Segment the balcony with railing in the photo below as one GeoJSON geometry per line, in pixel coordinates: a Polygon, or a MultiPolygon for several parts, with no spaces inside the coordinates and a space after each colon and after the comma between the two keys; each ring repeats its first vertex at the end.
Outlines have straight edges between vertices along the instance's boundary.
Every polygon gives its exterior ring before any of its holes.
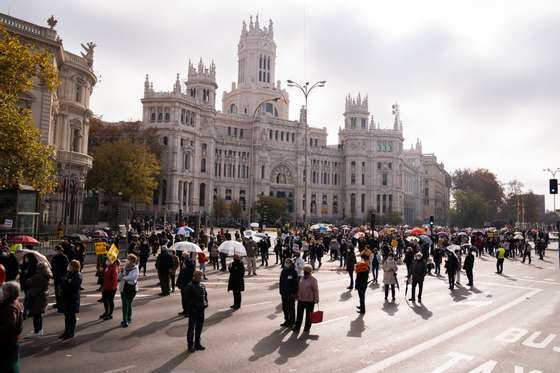
{"type": "Polygon", "coordinates": [[[56,158],[58,162],[63,163],[67,163],[73,165],[85,167],[91,170],[93,158],[86,154],[70,151],[62,150],[58,150],[56,158]]]}
{"type": "Polygon", "coordinates": [[[55,30],[46,27],[42,27],[19,19],[3,14],[0,14],[0,25],[4,27],[8,30],[17,33],[31,36],[36,38],[40,38],[48,40],[56,41],[56,36],[57,34],[55,30]]]}

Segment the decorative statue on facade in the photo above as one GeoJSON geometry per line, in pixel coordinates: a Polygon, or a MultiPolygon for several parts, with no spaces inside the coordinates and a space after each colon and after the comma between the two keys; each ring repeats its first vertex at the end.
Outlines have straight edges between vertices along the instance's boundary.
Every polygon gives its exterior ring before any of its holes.
{"type": "Polygon", "coordinates": [[[82,44],[81,43],[82,48],[86,51],[85,55],[82,51],[81,53],[82,57],[86,59],[88,61],[88,65],[91,67],[93,64],[93,59],[94,49],[97,45],[96,44],[92,42],[88,42],[86,45],[82,44]]]}
{"type": "Polygon", "coordinates": [[[50,28],[50,29],[54,29],[58,21],[55,19],[54,15],[52,15],[47,19],[47,23],[50,28]]]}

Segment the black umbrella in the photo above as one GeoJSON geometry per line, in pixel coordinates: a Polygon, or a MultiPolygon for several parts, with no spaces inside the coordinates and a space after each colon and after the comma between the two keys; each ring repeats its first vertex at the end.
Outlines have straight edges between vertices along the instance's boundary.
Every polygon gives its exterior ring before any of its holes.
{"type": "Polygon", "coordinates": [[[72,233],[74,234],[71,234],[64,236],[64,238],[69,240],[70,241],[76,241],[85,242],[89,241],[88,237],[82,234],[76,233],[72,233]]]}

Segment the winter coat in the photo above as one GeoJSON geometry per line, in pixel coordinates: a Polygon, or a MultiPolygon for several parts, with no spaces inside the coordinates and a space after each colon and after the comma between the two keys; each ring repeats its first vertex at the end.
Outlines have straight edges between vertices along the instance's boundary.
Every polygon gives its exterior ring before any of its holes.
{"type": "Polygon", "coordinates": [[[46,310],[48,302],[48,294],[49,296],[48,285],[49,281],[52,276],[51,270],[44,263],[38,263],[36,272],[26,281],[26,297],[29,297],[28,307],[31,315],[38,315],[43,314],[46,310]]]}
{"type": "Polygon", "coordinates": [[[348,250],[346,260],[346,265],[347,271],[349,271],[350,272],[354,270],[354,266],[356,263],[356,257],[355,252],[353,247],[352,247],[348,250]]]}
{"type": "Polygon", "coordinates": [[[0,344],[3,348],[16,346],[23,328],[23,322],[22,307],[18,300],[14,300],[12,303],[0,303],[0,344]]]}
{"type": "Polygon", "coordinates": [[[80,307],[80,289],[82,282],[82,274],[78,271],[71,271],[66,273],[60,285],[63,305],[62,304],[63,311],[69,311],[74,310],[74,312],[79,313],[80,307]]]}
{"type": "Polygon", "coordinates": [[[257,246],[255,242],[253,240],[249,239],[245,239],[243,243],[243,245],[245,248],[247,253],[247,257],[251,258],[257,256],[257,246]]]}
{"type": "Polygon", "coordinates": [[[138,285],[139,269],[138,265],[134,265],[131,269],[127,270],[125,266],[124,271],[119,273],[119,288],[120,292],[123,292],[125,282],[131,285],[135,285],[135,291],[138,291],[138,285]]]}
{"type": "Polygon", "coordinates": [[[170,271],[172,269],[173,265],[173,260],[168,250],[162,250],[160,254],[158,256],[156,260],[156,264],[155,264],[158,271],[158,272],[162,273],[166,273],[170,271]]]}
{"type": "Polygon", "coordinates": [[[298,290],[299,278],[297,271],[292,267],[288,268],[284,268],[281,273],[279,283],[279,291],[282,296],[295,296],[298,290]]]}
{"type": "Polygon", "coordinates": [[[356,265],[356,272],[355,289],[366,289],[367,287],[370,270],[369,266],[364,262],[362,262],[356,265]]]}
{"type": "Polygon", "coordinates": [[[385,261],[382,266],[384,276],[383,277],[383,283],[388,285],[392,285],[396,284],[397,280],[396,279],[396,273],[398,269],[397,265],[394,259],[394,258],[389,256],[385,261]]]}
{"type": "Polygon", "coordinates": [[[422,282],[424,279],[427,273],[427,267],[426,262],[422,259],[415,259],[412,263],[411,273],[412,279],[415,282],[422,282]]]}
{"type": "Polygon", "coordinates": [[[196,311],[200,312],[208,307],[208,303],[207,292],[205,286],[199,282],[195,282],[191,281],[186,288],[186,297],[185,299],[186,303],[186,307],[185,311],[189,314],[192,314],[196,311]]]}
{"type": "Polygon", "coordinates": [[[311,275],[308,278],[302,277],[299,282],[298,291],[297,297],[298,301],[305,302],[310,302],[319,303],[319,295],[318,284],[316,278],[311,275]]]}
{"type": "Polygon", "coordinates": [[[459,263],[458,259],[455,254],[450,252],[447,256],[447,260],[445,266],[446,269],[448,274],[455,274],[459,267],[459,263]]]}
{"type": "Polygon", "coordinates": [[[53,276],[53,280],[56,285],[61,282],[63,278],[66,274],[69,263],[68,258],[62,253],[58,253],[53,256],[51,260],[51,264],[53,276]]]}
{"type": "Polygon", "coordinates": [[[244,280],[245,268],[241,260],[234,260],[230,266],[229,269],[228,291],[244,291],[244,280]]]}
{"type": "Polygon", "coordinates": [[[118,279],[119,265],[115,262],[111,264],[104,269],[103,278],[103,290],[108,290],[110,291],[118,289],[118,279]]]}
{"type": "Polygon", "coordinates": [[[474,266],[474,255],[471,253],[469,253],[466,257],[463,265],[463,269],[468,270],[473,270],[474,266]]]}
{"type": "Polygon", "coordinates": [[[19,269],[19,264],[14,254],[7,252],[2,252],[0,255],[0,263],[5,267],[6,277],[5,281],[11,281],[16,279],[19,269]]]}
{"type": "Polygon", "coordinates": [[[195,265],[193,261],[189,259],[185,259],[181,267],[177,280],[176,285],[181,289],[187,286],[192,280],[195,269],[195,265]]]}

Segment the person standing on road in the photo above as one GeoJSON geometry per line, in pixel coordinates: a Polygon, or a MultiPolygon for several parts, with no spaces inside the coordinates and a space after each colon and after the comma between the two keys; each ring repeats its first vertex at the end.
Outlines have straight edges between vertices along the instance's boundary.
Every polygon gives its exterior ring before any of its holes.
{"type": "Polygon", "coordinates": [[[243,240],[243,244],[246,250],[247,256],[247,271],[248,271],[247,275],[251,277],[251,273],[256,276],[256,260],[257,250],[256,243],[250,238],[244,238],[243,240]]]}
{"type": "Polygon", "coordinates": [[[301,326],[303,319],[303,314],[305,311],[305,321],[304,332],[310,332],[311,322],[310,315],[314,308],[314,304],[319,302],[319,293],[318,284],[316,278],[311,275],[312,267],[309,265],[304,265],[304,276],[299,282],[297,298],[298,301],[297,306],[297,315],[296,322],[292,330],[297,333],[300,331],[301,326]]]}
{"type": "Polygon", "coordinates": [[[378,276],[379,272],[380,260],[379,250],[376,248],[374,248],[373,251],[370,262],[371,264],[371,269],[373,280],[373,282],[376,286],[378,283],[378,276]]]}
{"type": "Polygon", "coordinates": [[[473,250],[469,250],[469,251],[466,257],[463,265],[463,269],[465,270],[468,280],[468,282],[467,286],[471,286],[470,287],[474,286],[473,283],[473,278],[474,260],[475,258],[473,254],[473,250]]]}
{"type": "Polygon", "coordinates": [[[76,324],[76,313],[79,313],[80,303],[80,292],[82,281],[82,274],[80,273],[81,265],[78,260],[72,260],[69,264],[67,272],[59,285],[61,293],[62,308],[64,315],[65,328],[64,333],[58,337],[62,339],[70,339],[74,337],[76,324]]]}
{"type": "Polygon", "coordinates": [[[496,252],[496,256],[497,260],[496,265],[497,270],[496,273],[498,274],[502,274],[503,270],[503,265],[505,257],[505,253],[506,251],[504,247],[500,244],[498,249],[496,252]]]}
{"type": "Polygon", "coordinates": [[[228,291],[232,291],[234,300],[234,304],[229,307],[235,310],[240,309],[242,299],[241,294],[244,290],[244,281],[245,269],[240,257],[238,254],[234,254],[234,258],[232,263],[230,264],[229,268],[228,291]]]}
{"type": "Polygon", "coordinates": [[[438,245],[440,244],[436,244],[436,246],[433,251],[433,258],[434,262],[435,274],[436,276],[440,276],[442,259],[443,255],[443,249],[438,245]]]}
{"type": "Polygon", "coordinates": [[[173,266],[173,259],[169,252],[168,248],[165,245],[161,247],[161,252],[157,257],[155,265],[157,270],[160,283],[161,291],[160,296],[168,296],[170,293],[170,278],[169,273],[173,266]]]}
{"type": "Polygon", "coordinates": [[[357,312],[361,314],[365,314],[365,295],[367,288],[370,269],[368,264],[369,262],[369,257],[363,254],[361,262],[355,265],[356,277],[355,289],[358,291],[359,299],[359,306],[357,306],[357,312]]]}
{"type": "Polygon", "coordinates": [[[187,289],[188,284],[191,282],[195,271],[195,264],[192,260],[188,252],[183,252],[182,255],[183,260],[180,269],[179,275],[177,279],[177,285],[180,289],[181,297],[182,311],[178,314],[185,317],[189,316],[187,309],[188,308],[187,289]]]}
{"type": "Polygon", "coordinates": [[[456,284],[459,285],[460,285],[460,279],[462,264],[462,252],[460,249],[456,249],[455,252],[456,258],[457,256],[458,265],[455,277],[456,284]]]}
{"type": "Polygon", "coordinates": [[[446,270],[448,277],[449,286],[449,290],[454,290],[455,284],[455,277],[459,264],[458,260],[454,252],[450,250],[447,250],[447,259],[445,265],[446,270]]]}
{"type": "Polygon", "coordinates": [[[179,268],[180,262],[178,256],[176,255],[176,251],[171,249],[169,252],[171,256],[173,263],[173,264],[169,272],[169,276],[171,284],[171,291],[175,293],[176,281],[176,275],[177,271],[179,268]]]}
{"type": "Polygon", "coordinates": [[[60,291],[60,285],[67,272],[69,261],[60,245],[56,245],[55,250],[56,254],[51,258],[51,267],[53,275],[53,279],[55,296],[55,305],[53,305],[53,308],[57,309],[59,313],[63,313],[63,308],[61,296],[60,291]]]}
{"type": "Polygon", "coordinates": [[[351,291],[354,287],[354,265],[355,267],[357,261],[356,259],[355,250],[353,246],[349,245],[346,255],[346,268],[350,278],[350,285],[346,288],[351,291]]]}
{"type": "Polygon", "coordinates": [[[112,315],[114,308],[114,300],[116,292],[118,288],[119,259],[117,259],[111,264],[107,258],[107,261],[104,272],[103,277],[103,281],[102,300],[104,307],[104,313],[99,317],[104,320],[108,320],[112,319],[112,315]]]}
{"type": "Polygon", "coordinates": [[[15,373],[19,373],[19,338],[23,329],[23,317],[22,306],[19,301],[20,293],[20,285],[15,281],[8,281],[1,286],[2,299],[0,306],[0,372],[15,373]]]}
{"type": "Polygon", "coordinates": [[[412,287],[412,293],[411,297],[409,301],[415,302],[416,286],[418,286],[418,302],[422,304],[422,299],[423,285],[424,279],[427,273],[427,265],[423,258],[423,254],[419,252],[414,255],[414,260],[411,267],[412,287]]]}
{"type": "Polygon", "coordinates": [[[384,276],[383,277],[384,289],[385,295],[384,300],[388,301],[389,286],[391,288],[392,300],[394,303],[395,299],[395,286],[397,282],[396,274],[398,270],[398,268],[395,260],[393,251],[389,251],[386,259],[382,266],[384,276]]]}
{"type": "Polygon", "coordinates": [[[127,261],[125,266],[120,273],[120,286],[122,305],[122,311],[123,319],[121,323],[122,328],[126,328],[131,321],[132,309],[132,303],[137,291],[137,286],[139,274],[139,269],[137,264],[138,258],[133,254],[129,254],[127,257],[127,261]]]}
{"type": "Polygon", "coordinates": [[[43,314],[45,313],[48,303],[49,288],[48,284],[52,274],[50,267],[47,263],[38,262],[36,256],[32,254],[25,254],[35,259],[35,270],[31,276],[26,281],[26,302],[28,302],[29,315],[33,317],[34,332],[29,335],[32,337],[43,336],[43,314]]]}
{"type": "Polygon", "coordinates": [[[149,258],[150,252],[150,246],[147,239],[144,237],[141,244],[140,243],[139,256],[139,271],[143,269],[143,276],[146,276],[147,264],[149,258]]]}
{"type": "MultiPolygon", "coordinates": [[[[291,328],[295,322],[295,300],[297,296],[299,280],[298,274],[293,265],[292,259],[288,258],[284,262],[284,267],[281,272],[279,283],[279,290],[281,297],[283,313],[284,313],[284,321],[280,326],[291,328]]],[[[303,261],[301,257],[297,258],[303,261]]]]}
{"type": "Polygon", "coordinates": [[[258,249],[260,253],[261,259],[261,267],[264,266],[269,267],[268,258],[269,244],[267,239],[263,238],[258,242],[258,249]]]}
{"type": "Polygon", "coordinates": [[[525,260],[528,256],[528,264],[531,264],[531,255],[532,247],[530,244],[530,242],[524,242],[524,247],[522,263],[525,263],[525,260]]]}
{"type": "Polygon", "coordinates": [[[192,281],[186,286],[187,304],[186,302],[187,309],[186,310],[189,316],[187,335],[187,339],[188,351],[192,353],[198,350],[205,350],[205,347],[201,343],[201,334],[203,327],[205,310],[208,306],[208,301],[206,288],[201,282],[203,275],[202,271],[196,269],[193,274],[192,281]]]}

